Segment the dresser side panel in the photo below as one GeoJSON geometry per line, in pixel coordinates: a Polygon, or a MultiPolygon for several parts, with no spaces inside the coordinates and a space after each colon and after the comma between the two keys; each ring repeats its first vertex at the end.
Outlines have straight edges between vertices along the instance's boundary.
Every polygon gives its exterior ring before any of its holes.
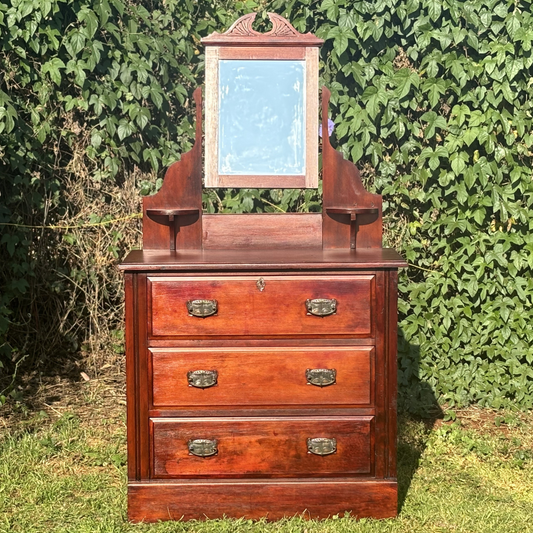
{"type": "Polygon", "coordinates": [[[397,342],[398,320],[397,306],[398,298],[398,270],[390,270],[387,274],[388,281],[387,286],[388,314],[386,323],[388,327],[387,348],[387,368],[388,386],[387,390],[388,396],[387,400],[388,412],[388,435],[389,439],[388,448],[388,477],[392,478],[396,478],[397,446],[397,342]]]}

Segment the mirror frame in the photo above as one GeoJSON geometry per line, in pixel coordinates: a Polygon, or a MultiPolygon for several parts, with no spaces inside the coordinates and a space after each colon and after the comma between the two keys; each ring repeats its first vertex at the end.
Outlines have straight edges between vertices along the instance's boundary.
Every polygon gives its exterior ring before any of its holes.
{"type": "Polygon", "coordinates": [[[270,31],[263,34],[254,30],[251,26],[257,14],[251,13],[240,18],[223,34],[215,32],[200,41],[206,46],[205,57],[205,187],[268,188],[318,188],[318,138],[319,116],[318,81],[318,47],[324,42],[309,33],[300,35],[285,18],[273,13],[267,13],[273,25],[270,31]],[[305,61],[305,80],[306,92],[305,115],[305,175],[254,175],[218,174],[219,146],[218,140],[219,120],[219,64],[220,60],[290,60],[305,61]]]}

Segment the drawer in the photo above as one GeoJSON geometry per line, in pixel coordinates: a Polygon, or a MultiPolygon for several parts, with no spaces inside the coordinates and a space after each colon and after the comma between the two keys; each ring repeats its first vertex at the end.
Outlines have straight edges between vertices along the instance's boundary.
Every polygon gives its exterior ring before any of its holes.
{"type": "MultiPolygon", "coordinates": [[[[338,335],[368,337],[372,335],[373,329],[372,318],[375,278],[372,274],[353,276],[317,277],[309,276],[263,276],[264,285],[259,285],[260,276],[196,278],[192,277],[148,277],[150,332],[152,336],[271,336],[275,335],[304,336],[338,335]],[[317,316],[309,312],[307,300],[335,300],[335,312],[326,316],[317,316]],[[207,304],[200,309],[207,313],[217,309],[213,315],[204,317],[192,316],[187,303],[203,300],[217,303],[207,304]]],[[[328,312],[331,308],[327,303],[323,306],[315,305],[311,312],[328,312]]]]}
{"type": "Polygon", "coordinates": [[[152,365],[153,393],[153,405],[157,407],[232,406],[298,406],[369,405],[371,401],[371,386],[374,363],[374,348],[369,346],[348,347],[266,348],[220,348],[184,349],[154,348],[150,349],[152,365]],[[333,378],[333,384],[327,384],[333,378]]]}
{"type": "Polygon", "coordinates": [[[372,427],[373,417],[362,417],[251,418],[245,418],[151,419],[151,428],[153,440],[152,461],[154,478],[181,477],[282,477],[371,474],[371,459],[373,451],[372,427]],[[204,457],[192,454],[189,447],[196,453],[213,454],[204,457]],[[310,447],[316,452],[310,453],[310,447]]]}

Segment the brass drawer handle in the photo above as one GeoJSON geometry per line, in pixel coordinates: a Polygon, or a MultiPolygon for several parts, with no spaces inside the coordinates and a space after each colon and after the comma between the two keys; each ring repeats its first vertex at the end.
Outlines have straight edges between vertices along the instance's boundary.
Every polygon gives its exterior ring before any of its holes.
{"type": "Polygon", "coordinates": [[[211,440],[209,439],[196,439],[188,441],[188,447],[190,455],[194,455],[200,457],[207,457],[212,456],[218,454],[218,443],[216,439],[211,440]]]}
{"type": "Polygon", "coordinates": [[[193,371],[187,371],[187,377],[189,385],[190,386],[203,389],[211,387],[217,384],[218,372],[215,370],[197,370],[193,371]]]}
{"type": "Polygon", "coordinates": [[[319,299],[307,299],[305,303],[307,311],[307,314],[322,317],[331,315],[336,313],[337,307],[337,299],[327,299],[321,298],[319,299]]]}
{"type": "Polygon", "coordinates": [[[337,442],[335,438],[308,438],[307,441],[308,452],[316,455],[323,456],[332,454],[337,452],[337,442]]]}
{"type": "Polygon", "coordinates": [[[336,383],[336,369],[306,369],[305,376],[306,374],[307,383],[313,385],[320,387],[328,386],[336,383]]]}
{"type": "Polygon", "coordinates": [[[204,318],[213,315],[217,313],[218,305],[217,300],[197,299],[199,300],[188,300],[186,305],[190,316],[194,316],[204,318]]]}

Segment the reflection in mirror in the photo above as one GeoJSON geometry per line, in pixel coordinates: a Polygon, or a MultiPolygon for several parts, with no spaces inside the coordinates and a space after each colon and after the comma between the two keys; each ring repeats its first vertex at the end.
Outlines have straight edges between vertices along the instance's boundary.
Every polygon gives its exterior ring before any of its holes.
{"type": "Polygon", "coordinates": [[[220,60],[219,65],[219,95],[218,172],[222,175],[304,175],[306,166],[305,155],[306,148],[305,99],[305,61],[243,60],[220,60]]]}

